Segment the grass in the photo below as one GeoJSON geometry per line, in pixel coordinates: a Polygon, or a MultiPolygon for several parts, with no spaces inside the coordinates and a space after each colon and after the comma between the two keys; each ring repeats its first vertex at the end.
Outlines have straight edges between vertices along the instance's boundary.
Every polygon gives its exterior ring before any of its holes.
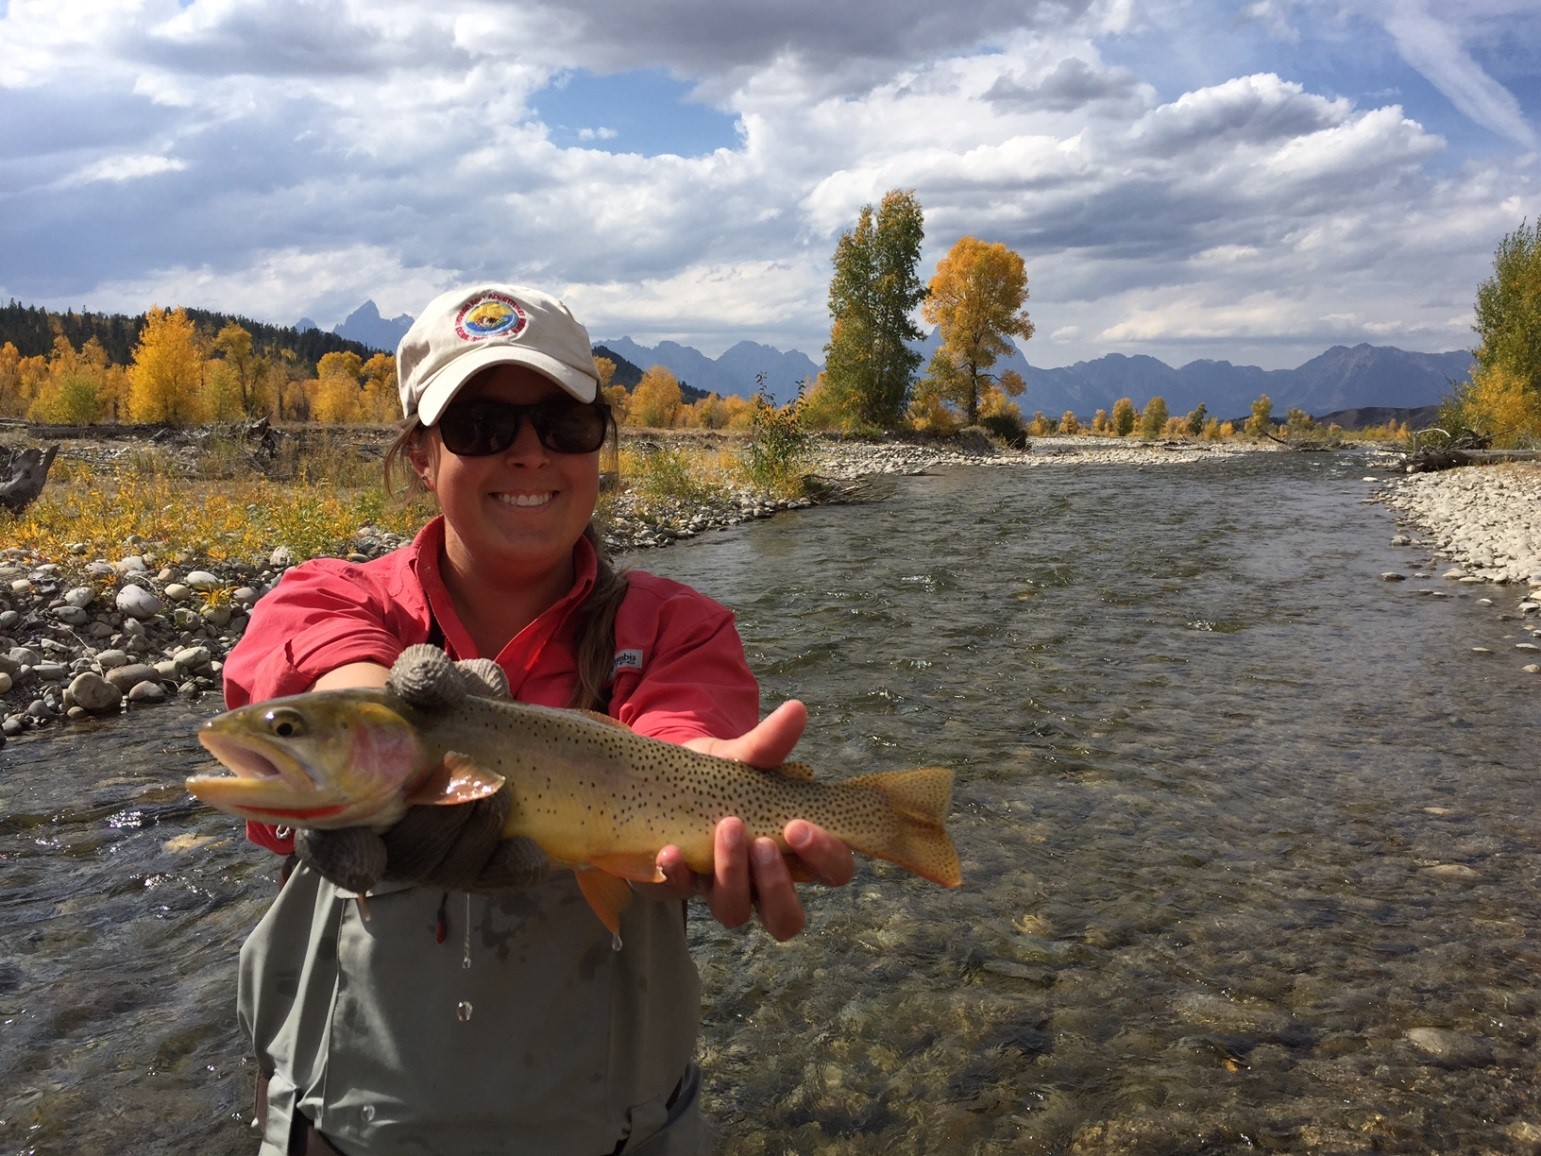
{"type": "MultiPolygon", "coordinates": [[[[381,476],[380,431],[307,429],[286,432],[275,455],[260,470],[241,441],[215,436],[190,446],[136,443],[106,462],[84,461],[66,448],[56,461],[43,495],[16,519],[0,513],[4,544],[37,558],[64,564],[150,553],[160,560],[265,563],[275,547],[286,547],[295,560],[346,553],[359,529],[367,524],[408,537],[437,511],[427,496],[406,503],[386,493],[381,476]]],[[[747,465],[744,438],[664,439],[648,435],[627,439],[619,458],[620,487],[646,506],[669,503],[699,505],[726,498],[735,488],[760,488],[747,465]]],[[[607,495],[600,513],[613,506],[613,495],[607,495]]]]}

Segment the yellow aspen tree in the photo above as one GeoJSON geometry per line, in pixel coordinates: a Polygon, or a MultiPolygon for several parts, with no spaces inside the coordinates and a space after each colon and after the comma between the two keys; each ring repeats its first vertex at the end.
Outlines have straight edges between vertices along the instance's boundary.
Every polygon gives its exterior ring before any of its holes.
{"type": "Polygon", "coordinates": [[[1011,396],[1019,396],[1026,386],[1019,375],[1011,371],[998,375],[990,372],[998,359],[1012,351],[1011,338],[1030,339],[1035,329],[1023,307],[1029,293],[1023,258],[1003,244],[986,242],[964,235],[939,262],[920,312],[925,320],[937,326],[943,342],[928,367],[927,379],[943,398],[962,406],[968,425],[978,423],[980,397],[985,385],[993,383],[1011,396]]]}
{"type": "Polygon", "coordinates": [[[1169,416],[1167,404],[1159,394],[1148,401],[1141,414],[1139,425],[1142,439],[1155,440],[1161,436],[1169,416]]]}
{"type": "Polygon", "coordinates": [[[317,363],[317,377],[311,415],[312,420],[322,423],[345,423],[357,421],[363,393],[361,381],[363,361],[356,353],[345,351],[324,354],[317,363]]]}
{"type": "Polygon", "coordinates": [[[22,359],[18,348],[11,342],[6,342],[0,349],[0,416],[11,417],[20,417],[25,411],[21,391],[22,384],[21,365],[22,359]]]}
{"type": "Polygon", "coordinates": [[[361,370],[363,393],[359,407],[359,421],[376,424],[388,424],[401,419],[401,410],[395,359],[392,355],[383,352],[374,354],[363,365],[361,370]]]}
{"type": "Polygon", "coordinates": [[[611,386],[617,366],[613,359],[605,357],[594,357],[593,359],[600,390],[607,390],[611,386]]]}
{"type": "Polygon", "coordinates": [[[152,307],[134,351],[129,380],[129,418],[135,422],[156,422],[178,425],[194,424],[205,419],[206,409],[203,396],[204,359],[196,330],[183,309],[167,310],[152,307]]]}
{"type": "Polygon", "coordinates": [[[665,367],[656,364],[647,370],[632,392],[628,417],[633,426],[664,429],[672,428],[683,403],[682,393],[677,378],[665,367]]]}
{"type": "Polygon", "coordinates": [[[1111,416],[1111,432],[1118,437],[1127,437],[1135,427],[1137,419],[1137,413],[1131,398],[1125,397],[1117,400],[1114,404],[1111,416]]]}
{"type": "Polygon", "coordinates": [[[613,384],[605,387],[602,394],[611,409],[613,418],[617,426],[629,424],[629,417],[630,395],[624,385],[613,384]]]}
{"type": "Polygon", "coordinates": [[[1072,410],[1066,410],[1062,415],[1059,425],[1059,432],[1064,435],[1078,435],[1083,431],[1080,421],[1072,410]]]}
{"type": "Polygon", "coordinates": [[[736,395],[731,395],[723,399],[724,419],[724,428],[735,430],[748,429],[752,427],[756,410],[754,402],[749,399],[736,395]]]}

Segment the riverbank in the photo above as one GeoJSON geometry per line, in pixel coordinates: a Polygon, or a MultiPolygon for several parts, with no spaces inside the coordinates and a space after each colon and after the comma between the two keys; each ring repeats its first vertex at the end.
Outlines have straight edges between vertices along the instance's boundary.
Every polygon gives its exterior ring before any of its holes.
{"type": "MultiPolygon", "coordinates": [[[[163,556],[154,543],[131,538],[119,556],[43,558],[15,549],[0,550],[0,739],[68,718],[110,714],[219,690],[223,658],[243,633],[252,606],[297,559],[276,542],[267,557],[241,562],[163,556]]],[[[871,480],[963,466],[1035,467],[1088,463],[1162,465],[1277,449],[1248,443],[1133,443],[1097,438],[1040,438],[1027,450],[1006,450],[988,442],[860,441],[823,437],[812,439],[806,466],[814,474],[813,497],[788,498],[743,488],[726,488],[703,500],[649,499],[627,492],[608,500],[606,542],[615,554],[635,553],[820,501],[858,501],[884,497],[888,491],[871,480]]],[[[347,556],[362,562],[402,545],[406,539],[366,525],[349,545],[347,556]]]]}
{"type": "Polygon", "coordinates": [[[1387,506],[1397,511],[1416,535],[1406,544],[1424,546],[1463,569],[1463,576],[1484,582],[1525,584],[1541,589],[1541,463],[1512,463],[1460,468],[1395,478],[1379,495],[1387,506]]]}

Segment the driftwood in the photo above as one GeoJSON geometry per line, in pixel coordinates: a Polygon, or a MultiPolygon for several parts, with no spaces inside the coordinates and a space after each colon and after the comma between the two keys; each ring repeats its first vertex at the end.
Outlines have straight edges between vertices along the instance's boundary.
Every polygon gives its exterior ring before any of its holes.
{"type": "Polygon", "coordinates": [[[1293,451],[1300,452],[1327,452],[1341,448],[1341,440],[1333,437],[1315,438],[1281,438],[1265,429],[1263,432],[1265,436],[1293,451]]]}
{"type": "Polygon", "coordinates": [[[46,483],[48,473],[59,447],[57,443],[44,450],[34,447],[19,452],[0,445],[0,504],[14,515],[19,514],[39,496],[46,483]]]}

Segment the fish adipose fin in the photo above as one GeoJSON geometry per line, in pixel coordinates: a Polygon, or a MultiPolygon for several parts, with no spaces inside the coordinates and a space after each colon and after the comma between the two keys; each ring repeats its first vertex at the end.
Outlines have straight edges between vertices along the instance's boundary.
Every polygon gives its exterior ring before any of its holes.
{"type": "Polygon", "coordinates": [[[898,827],[885,847],[857,848],[890,861],[924,878],[950,888],[962,884],[961,865],[955,848],[943,825],[951,806],[953,775],[947,768],[921,768],[912,770],[871,775],[849,780],[848,785],[876,789],[884,795],[898,818],[898,827]]]}
{"type": "Polygon", "coordinates": [[[480,767],[467,756],[454,752],[446,754],[440,767],[431,772],[405,800],[409,805],[452,805],[474,801],[496,793],[504,784],[503,777],[480,767]]]}
{"type": "Polygon", "coordinates": [[[634,896],[626,880],[599,869],[589,868],[580,868],[575,871],[576,880],[585,899],[601,922],[614,936],[619,936],[621,914],[634,896]]]}

